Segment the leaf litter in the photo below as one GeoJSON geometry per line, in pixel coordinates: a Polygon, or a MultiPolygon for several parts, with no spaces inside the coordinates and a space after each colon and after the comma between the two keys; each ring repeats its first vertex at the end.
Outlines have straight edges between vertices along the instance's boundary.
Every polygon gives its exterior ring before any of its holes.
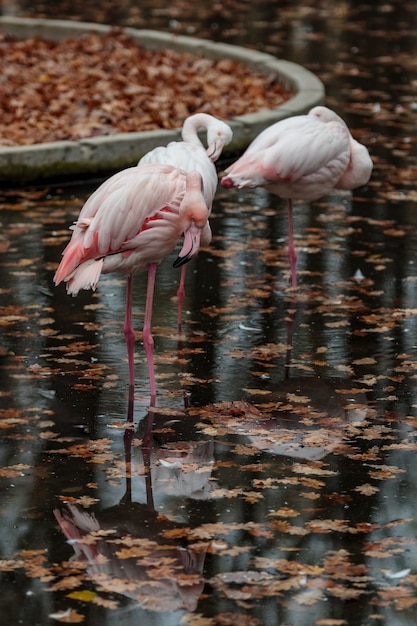
{"type": "Polygon", "coordinates": [[[7,146],[32,144],[63,140],[75,141],[84,138],[130,132],[177,128],[181,127],[184,119],[199,110],[226,119],[282,104],[291,94],[280,81],[276,73],[262,74],[236,61],[225,59],[214,60],[171,50],[150,50],[140,47],[123,29],[114,27],[109,33],[102,37],[94,32],[56,42],[36,37],[19,40],[7,34],[0,34],[0,69],[4,79],[0,84],[0,103],[3,113],[0,125],[0,145],[7,146]]]}
{"type": "MultiPolygon", "coordinates": [[[[372,218],[366,214],[369,199],[356,194],[351,208],[342,211],[332,200],[320,203],[320,211],[305,232],[297,231],[302,281],[296,306],[280,277],[287,268],[284,245],[277,234],[277,206],[258,210],[255,225],[250,203],[225,202],[227,219],[241,219],[242,241],[223,228],[222,215],[213,215],[213,224],[218,226],[210,254],[220,269],[221,287],[228,290],[229,300],[204,302],[190,323],[190,345],[198,344],[198,351],[185,353],[183,383],[188,394],[204,385],[210,390],[219,383],[196,367],[227,337],[228,345],[223,354],[233,364],[236,379],[243,382],[234,402],[221,400],[178,412],[178,419],[194,422],[198,431],[217,447],[213,462],[204,464],[204,474],[212,486],[207,506],[198,499],[198,515],[183,523],[179,505],[170,519],[159,511],[155,518],[142,508],[133,512],[138,520],[150,520],[154,533],[149,539],[141,528],[121,530],[113,517],[105,528],[85,532],[79,545],[71,539],[66,547],[67,559],[52,563],[44,550],[20,550],[0,563],[3,574],[23,572],[50,593],[61,594],[72,607],[56,614],[68,622],[83,621],[87,603],[117,611],[132,592],[138,605],[155,612],[187,605],[183,623],[202,624],[250,624],[265,598],[302,615],[309,610],[316,625],[339,626],[344,620],[318,618],[320,606],[344,607],[366,603],[377,621],[386,609],[414,619],[417,581],[410,565],[416,546],[411,503],[405,507],[403,495],[413,488],[412,471],[417,421],[412,396],[417,363],[412,337],[417,311],[412,298],[401,303],[400,288],[412,288],[415,282],[411,264],[400,272],[394,255],[413,234],[401,210],[415,210],[412,168],[392,167],[387,161],[384,133],[361,89],[350,89],[339,93],[347,96],[349,112],[356,117],[352,99],[358,98],[357,109],[368,116],[380,179],[370,182],[377,213],[395,209],[398,221],[372,218]],[[146,579],[91,573],[95,566],[105,568],[110,557],[122,562],[138,561],[147,574],[146,579]],[[212,604],[225,599],[229,610],[210,618],[198,612],[207,607],[210,595],[212,604]],[[349,270],[329,282],[330,268],[346,262],[346,244],[350,239],[349,270]],[[160,580],[173,580],[176,595],[167,595],[159,606],[160,580]],[[178,589],[194,588],[200,603],[195,611],[178,589]],[[294,342],[282,333],[276,319],[292,324],[296,313],[294,342]],[[197,571],[185,572],[183,558],[190,547],[197,571]],[[221,522],[210,512],[216,507],[229,518],[221,522]],[[253,520],[256,513],[257,523],[241,521],[240,511],[253,520]],[[98,550],[89,563],[86,559],[87,549],[98,550]],[[330,255],[320,264],[324,247],[330,255]],[[239,261],[245,272],[233,271],[239,261]],[[206,558],[203,569],[197,555],[206,558]],[[381,507],[391,501],[392,509],[381,507]]],[[[94,316],[101,304],[97,293],[83,309],[82,332],[47,335],[39,364],[32,361],[33,343],[42,330],[56,329],[53,320],[57,312],[40,299],[13,301],[17,289],[43,270],[53,272],[58,254],[46,259],[37,250],[27,249],[39,229],[25,223],[25,215],[46,225],[45,251],[64,246],[67,236],[66,226],[78,213],[82,200],[56,198],[47,202],[41,192],[21,191],[3,195],[2,215],[8,214],[0,243],[2,271],[13,275],[14,285],[1,287],[0,293],[7,303],[2,310],[2,374],[25,387],[65,377],[68,389],[91,401],[110,383],[122,382],[112,365],[89,366],[90,355],[99,360],[98,345],[119,333],[114,319],[103,329],[94,316]]],[[[13,442],[26,458],[4,463],[2,480],[22,488],[37,472],[46,483],[49,469],[36,464],[32,451],[45,434],[49,464],[90,467],[114,490],[127,478],[144,479],[144,463],[127,470],[114,440],[91,435],[65,436],[49,422],[61,423],[58,409],[49,412],[45,406],[9,408],[13,395],[3,390],[0,423],[5,442],[13,442]]],[[[71,490],[54,482],[53,489],[64,511],[69,503],[99,520],[102,510],[101,493],[87,472],[88,481],[71,490]],[[88,487],[97,497],[85,494],[88,487]]],[[[383,102],[380,119],[396,133],[405,111],[383,102]]],[[[178,475],[178,464],[172,455],[185,453],[183,446],[165,446],[178,475]]],[[[172,346],[164,352],[166,364],[176,362],[172,346]]],[[[174,394],[176,377],[166,378],[163,385],[174,394]]],[[[281,19],[301,20],[290,7],[281,19]]],[[[159,334],[169,341],[169,327],[161,324],[159,334]]],[[[159,428],[157,437],[162,440],[173,429],[159,428]]]]}

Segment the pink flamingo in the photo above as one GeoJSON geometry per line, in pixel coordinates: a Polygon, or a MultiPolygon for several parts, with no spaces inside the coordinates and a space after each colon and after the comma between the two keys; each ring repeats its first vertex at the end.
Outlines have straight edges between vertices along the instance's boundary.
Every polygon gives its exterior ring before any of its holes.
{"type": "Polygon", "coordinates": [[[226,170],[226,176],[222,178],[221,185],[226,188],[263,187],[288,201],[288,256],[291,268],[292,286],[297,287],[296,266],[296,255],[293,238],[293,200],[315,200],[327,194],[333,189],[354,189],[367,183],[371,175],[373,164],[366,147],[353,138],[345,122],[333,111],[323,106],[316,106],[306,115],[295,116],[278,122],[267,128],[258,135],[239,159],[226,170]]]}
{"type": "MultiPolygon", "coordinates": [[[[218,184],[218,175],[214,164],[218,159],[225,145],[231,142],[233,135],[231,128],[224,122],[206,113],[197,113],[187,118],[183,124],[182,133],[182,141],[174,141],[165,146],[159,146],[144,155],[138,164],[165,164],[175,166],[187,171],[196,171],[200,173],[203,183],[203,194],[210,213],[218,184]],[[199,128],[206,131],[207,148],[205,148],[198,135],[199,128]]],[[[184,287],[186,266],[183,264],[177,293],[178,303],[178,328],[181,329],[182,305],[185,293],[184,287]]]]}
{"type": "Polygon", "coordinates": [[[124,332],[127,346],[130,390],[134,385],[134,347],[135,337],[132,321],[132,275],[139,271],[148,270],[148,282],[143,329],[143,340],[149,371],[151,398],[155,400],[156,388],[153,361],[153,339],[151,331],[151,323],[154,287],[157,265],[174,250],[179,239],[184,235],[183,246],[174,264],[178,267],[187,262],[198,253],[200,243],[207,246],[212,238],[208,220],[208,208],[202,193],[202,179],[198,171],[187,172],[169,165],[141,165],[121,171],[104,182],[87,200],[72,228],[73,232],[54,277],[55,285],[65,280],[68,294],[76,295],[82,289],[95,289],[101,274],[120,272],[127,275],[126,313],[124,332]]]}

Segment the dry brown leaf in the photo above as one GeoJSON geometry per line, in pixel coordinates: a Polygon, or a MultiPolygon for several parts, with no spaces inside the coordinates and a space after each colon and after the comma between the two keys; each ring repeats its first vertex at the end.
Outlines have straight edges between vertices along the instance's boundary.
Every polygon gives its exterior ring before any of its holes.
{"type": "Polygon", "coordinates": [[[118,602],[114,600],[111,600],[107,598],[103,598],[102,596],[97,595],[92,599],[92,603],[107,609],[114,610],[118,608],[119,606],[118,602]]]}
{"type": "Polygon", "coordinates": [[[357,491],[363,495],[370,496],[374,494],[379,491],[379,488],[373,486],[368,483],[361,485],[354,488],[355,491],[357,491]]]}
{"type": "Polygon", "coordinates": [[[68,609],[67,611],[63,611],[48,615],[49,617],[57,621],[64,623],[79,623],[84,622],[85,616],[72,609],[68,609]]]}
{"type": "MultiPolygon", "coordinates": [[[[0,128],[1,144],[9,146],[64,140],[76,140],[94,136],[162,128],[179,128],[186,117],[200,109],[224,119],[280,105],[290,96],[277,77],[259,73],[234,60],[205,58],[172,50],[147,50],[142,48],[120,28],[115,28],[103,37],[90,33],[56,42],[44,40],[40,37],[30,37],[21,41],[2,33],[0,37],[1,54],[0,69],[4,79],[0,86],[0,102],[3,113],[0,128]],[[184,90],[184,84],[191,84],[193,89],[184,90]]],[[[23,262],[31,266],[33,260],[27,259],[23,262]]]]}

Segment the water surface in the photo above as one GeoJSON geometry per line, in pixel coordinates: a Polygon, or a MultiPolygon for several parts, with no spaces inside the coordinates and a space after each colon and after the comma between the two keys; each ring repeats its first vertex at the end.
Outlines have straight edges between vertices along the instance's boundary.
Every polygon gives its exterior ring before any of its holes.
{"type": "MultiPolygon", "coordinates": [[[[37,14],[161,28],[248,45],[306,65],[326,82],[327,103],[347,119],[356,137],[368,145],[376,167],[369,185],[352,193],[337,192],[312,204],[300,203],[294,211],[300,287],[295,294],[290,288],[286,244],[287,228],[285,203],[262,190],[243,193],[219,189],[213,210],[213,244],[188,266],[182,333],[177,332],[176,290],[179,276],[170,258],[160,266],[153,321],[158,392],[156,407],[150,407],[147,368],[140,340],[147,276],[135,277],[134,307],[137,338],[133,426],[126,425],[129,403],[126,353],[123,338],[125,283],[123,277],[105,276],[96,291],[71,298],[52,284],[53,272],[83,202],[100,181],[2,193],[0,255],[1,454],[1,611],[5,624],[79,623],[238,626],[385,625],[411,626],[417,617],[415,465],[417,341],[415,146],[415,6],[409,2],[394,2],[378,6],[352,3],[265,2],[253,7],[237,1],[186,13],[182,4],[96,5],[39,3],[37,14]]],[[[5,10],[33,15],[32,5],[4,3],[5,10]]]]}

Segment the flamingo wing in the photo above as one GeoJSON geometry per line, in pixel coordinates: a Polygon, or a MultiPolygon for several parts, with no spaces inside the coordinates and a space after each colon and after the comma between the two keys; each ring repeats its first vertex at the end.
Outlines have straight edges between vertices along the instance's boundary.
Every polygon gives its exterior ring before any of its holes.
{"type": "Polygon", "coordinates": [[[346,167],[349,159],[349,131],[344,125],[337,122],[325,123],[314,117],[305,115],[282,120],[261,132],[239,159],[226,170],[227,178],[231,178],[236,186],[260,186],[282,181],[295,183],[304,177],[309,176],[341,158],[341,174],[346,167]]]}
{"type": "Polygon", "coordinates": [[[129,244],[146,225],[146,221],[154,217],[162,209],[168,206],[177,210],[185,191],[185,171],[178,176],[179,170],[168,166],[158,166],[149,165],[129,168],[113,176],[103,183],[89,198],[85,204],[73,228],[73,235],[63,253],[63,257],[54,278],[56,284],[65,279],[83,262],[125,250],[129,244]]]}

